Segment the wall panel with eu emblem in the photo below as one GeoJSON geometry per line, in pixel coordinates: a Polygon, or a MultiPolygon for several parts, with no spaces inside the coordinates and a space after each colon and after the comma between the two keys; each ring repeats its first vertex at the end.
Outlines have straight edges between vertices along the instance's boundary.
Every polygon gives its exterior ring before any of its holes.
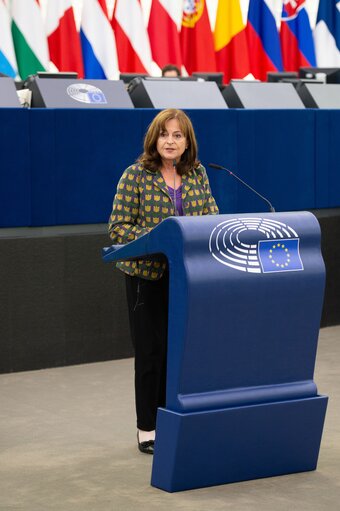
{"type": "Polygon", "coordinates": [[[32,107],[63,108],[70,108],[74,109],[85,108],[98,108],[102,109],[115,108],[133,108],[132,102],[125,88],[123,81],[97,80],[83,80],[56,78],[42,78],[37,76],[30,82],[29,86],[32,91],[32,107]]]}

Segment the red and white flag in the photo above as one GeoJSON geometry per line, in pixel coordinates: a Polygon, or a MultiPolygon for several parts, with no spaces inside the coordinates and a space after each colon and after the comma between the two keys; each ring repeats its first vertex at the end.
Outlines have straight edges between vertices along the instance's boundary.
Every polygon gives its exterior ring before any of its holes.
{"type": "Polygon", "coordinates": [[[179,34],[177,26],[177,21],[181,19],[183,0],[152,0],[149,20],[148,25],[148,31],[153,59],[161,69],[168,64],[174,64],[180,69],[182,64],[180,43],[179,34]]]}
{"type": "Polygon", "coordinates": [[[73,71],[77,72],[79,78],[83,78],[84,74],[80,39],[79,34],[76,28],[72,4],[72,0],[49,0],[47,5],[46,18],[46,30],[48,38],[48,43],[51,61],[59,71],[73,71]]]}
{"type": "Polygon", "coordinates": [[[115,34],[119,66],[120,72],[142,73],[151,74],[153,70],[151,50],[149,39],[140,2],[137,0],[116,0],[115,6],[112,19],[112,27],[115,34]]]}

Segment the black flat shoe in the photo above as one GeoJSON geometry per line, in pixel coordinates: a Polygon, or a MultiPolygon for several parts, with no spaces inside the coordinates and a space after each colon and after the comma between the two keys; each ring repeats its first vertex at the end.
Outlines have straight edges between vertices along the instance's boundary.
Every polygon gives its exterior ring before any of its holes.
{"type": "Polygon", "coordinates": [[[137,435],[138,449],[143,453],[154,455],[154,440],[147,441],[141,442],[139,440],[139,435],[137,431],[137,435]]]}

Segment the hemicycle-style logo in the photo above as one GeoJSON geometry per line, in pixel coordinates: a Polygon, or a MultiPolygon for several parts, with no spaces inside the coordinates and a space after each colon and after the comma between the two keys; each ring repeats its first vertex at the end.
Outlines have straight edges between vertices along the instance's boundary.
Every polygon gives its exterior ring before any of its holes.
{"type": "Polygon", "coordinates": [[[102,90],[94,86],[89,84],[79,83],[74,83],[67,87],[67,94],[73,99],[77,101],[89,104],[106,104],[107,102],[106,98],[102,90]]]}
{"type": "Polygon", "coordinates": [[[209,241],[209,249],[212,256],[222,264],[236,270],[252,273],[270,273],[286,271],[300,271],[304,269],[300,255],[299,246],[300,239],[293,228],[279,221],[257,217],[235,218],[222,222],[215,227],[211,233],[209,241]]]}

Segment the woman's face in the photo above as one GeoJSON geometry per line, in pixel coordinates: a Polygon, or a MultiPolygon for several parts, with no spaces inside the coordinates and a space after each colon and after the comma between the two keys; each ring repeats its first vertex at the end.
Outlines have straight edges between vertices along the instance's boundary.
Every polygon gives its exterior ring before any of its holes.
{"type": "Polygon", "coordinates": [[[173,160],[179,161],[182,155],[187,147],[187,140],[180,128],[179,123],[177,119],[169,119],[165,124],[165,129],[161,131],[157,140],[157,150],[160,156],[163,161],[169,161],[173,162],[173,160]]]}

